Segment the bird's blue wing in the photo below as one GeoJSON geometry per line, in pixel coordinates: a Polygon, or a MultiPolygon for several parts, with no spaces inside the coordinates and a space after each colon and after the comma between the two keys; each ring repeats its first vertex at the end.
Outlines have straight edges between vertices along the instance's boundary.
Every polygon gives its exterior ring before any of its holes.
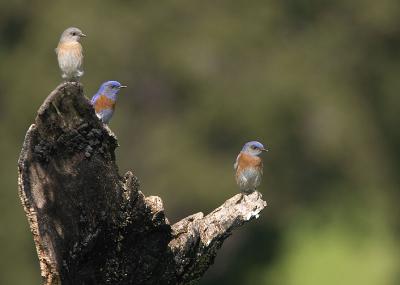
{"type": "Polygon", "coordinates": [[[99,96],[100,95],[96,93],[92,98],[91,100],[91,104],[94,105],[96,101],[99,96]]]}

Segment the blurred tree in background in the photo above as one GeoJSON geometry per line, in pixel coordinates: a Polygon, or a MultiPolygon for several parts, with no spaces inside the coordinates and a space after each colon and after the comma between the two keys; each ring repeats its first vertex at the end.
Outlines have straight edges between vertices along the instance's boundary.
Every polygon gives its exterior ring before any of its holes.
{"type": "Polygon", "coordinates": [[[132,168],[140,178],[145,195],[161,195],[171,222],[197,211],[209,211],[237,192],[232,165],[243,143],[257,138],[272,149],[265,157],[265,176],[260,190],[270,205],[261,218],[245,229],[239,229],[225,245],[201,284],[259,284],[280,285],[346,284],[387,285],[400,283],[400,222],[399,218],[400,152],[400,2],[396,0],[336,1],[297,0],[291,1],[125,1],[30,1],[0,1],[0,128],[1,134],[0,193],[0,284],[40,284],[39,267],[28,225],[17,195],[16,162],[24,135],[46,95],[61,82],[54,51],[61,33],[68,26],[78,26],[89,36],[83,42],[85,53],[85,75],[82,80],[87,97],[91,97],[104,80],[118,80],[130,87],[121,92],[116,113],[110,126],[120,139],[117,157],[121,173],[132,168]]]}

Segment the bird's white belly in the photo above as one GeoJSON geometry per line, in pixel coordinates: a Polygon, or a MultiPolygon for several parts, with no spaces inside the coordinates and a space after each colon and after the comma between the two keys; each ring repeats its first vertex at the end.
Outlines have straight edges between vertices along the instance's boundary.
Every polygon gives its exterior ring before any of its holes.
{"type": "Polygon", "coordinates": [[[261,173],[258,169],[251,167],[252,168],[247,168],[242,171],[238,178],[239,181],[240,189],[245,192],[253,191],[260,185],[261,181],[261,173]]]}
{"type": "Polygon", "coordinates": [[[103,123],[109,124],[108,123],[110,120],[113,114],[113,110],[111,109],[105,109],[95,114],[102,120],[103,123]]]}
{"type": "Polygon", "coordinates": [[[60,68],[64,73],[69,75],[73,75],[78,71],[81,66],[81,58],[74,53],[70,52],[65,52],[59,55],[59,62],[60,68]]]}

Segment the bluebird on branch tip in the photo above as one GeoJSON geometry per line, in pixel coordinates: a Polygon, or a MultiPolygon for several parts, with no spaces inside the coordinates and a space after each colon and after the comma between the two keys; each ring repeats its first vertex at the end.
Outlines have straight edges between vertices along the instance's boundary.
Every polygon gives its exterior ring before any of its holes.
{"type": "Polygon", "coordinates": [[[74,27],[70,27],[65,30],[61,35],[60,40],[56,49],[55,50],[57,55],[59,66],[62,72],[62,77],[68,81],[78,80],[83,74],[81,68],[83,61],[83,51],[82,46],[79,42],[81,38],[87,36],[79,29],[74,27]]]}
{"type": "Polygon", "coordinates": [[[256,190],[259,185],[260,185],[263,172],[263,164],[261,158],[258,156],[264,151],[268,151],[260,142],[254,141],[250,141],[245,144],[237,157],[236,161],[234,165],[236,181],[241,191],[246,193],[250,193],[256,190]]]}
{"type": "Polygon", "coordinates": [[[114,112],[117,96],[121,88],[126,88],[127,86],[122,85],[117,81],[107,81],[102,84],[98,91],[91,100],[91,104],[94,106],[95,112],[99,119],[101,119],[103,123],[108,124],[114,112]]]}

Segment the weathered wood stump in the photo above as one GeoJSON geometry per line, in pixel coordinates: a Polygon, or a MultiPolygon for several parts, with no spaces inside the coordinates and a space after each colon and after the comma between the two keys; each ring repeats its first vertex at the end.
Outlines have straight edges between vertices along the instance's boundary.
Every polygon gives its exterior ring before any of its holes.
{"type": "Polygon", "coordinates": [[[114,152],[119,143],[112,131],[97,118],[79,83],[65,83],[58,86],[48,97],[40,108],[35,122],[27,132],[19,160],[19,195],[25,210],[34,239],[40,263],[41,274],[45,284],[189,284],[199,279],[213,262],[217,251],[233,229],[258,216],[266,204],[258,191],[248,195],[237,194],[205,217],[202,213],[193,214],[171,226],[165,216],[161,198],[154,196],[146,197],[139,189],[138,179],[129,171],[123,176],[119,175],[114,152]]]}

